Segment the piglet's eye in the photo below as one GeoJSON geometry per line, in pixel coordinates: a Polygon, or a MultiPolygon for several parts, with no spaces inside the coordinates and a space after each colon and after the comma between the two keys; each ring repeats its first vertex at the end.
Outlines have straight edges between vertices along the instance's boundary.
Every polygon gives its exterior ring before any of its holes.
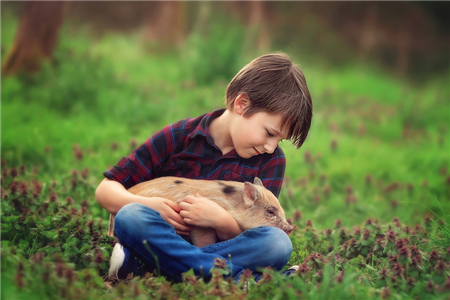
{"type": "Polygon", "coordinates": [[[266,210],[269,214],[275,215],[273,214],[275,214],[273,209],[269,208],[266,210]]]}

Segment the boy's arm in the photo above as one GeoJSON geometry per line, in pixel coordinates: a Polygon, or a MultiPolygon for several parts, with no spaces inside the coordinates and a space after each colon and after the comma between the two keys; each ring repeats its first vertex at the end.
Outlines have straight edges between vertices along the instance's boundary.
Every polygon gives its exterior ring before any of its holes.
{"type": "Polygon", "coordinates": [[[128,157],[124,157],[113,167],[102,174],[107,178],[118,182],[128,189],[140,182],[149,180],[160,177],[160,171],[174,153],[177,143],[183,140],[182,135],[182,128],[187,120],[181,120],[177,122],[166,126],[155,133],[141,145],[135,149],[128,157]]]}
{"type": "Polygon", "coordinates": [[[174,227],[177,233],[187,235],[189,234],[190,229],[179,214],[180,208],[178,204],[168,199],[157,197],[147,197],[137,196],[127,191],[121,183],[105,178],[98,187],[95,194],[97,202],[111,214],[116,214],[124,205],[131,203],[139,203],[158,211],[165,220],[174,227]]]}
{"type": "Polygon", "coordinates": [[[224,214],[222,215],[221,220],[222,221],[218,222],[215,228],[217,234],[220,240],[223,241],[231,239],[237,236],[243,232],[243,231],[236,221],[228,212],[224,210],[224,214]]]}
{"type": "Polygon", "coordinates": [[[186,224],[202,227],[210,227],[215,229],[219,239],[223,241],[231,239],[239,235],[243,231],[234,218],[226,210],[216,203],[208,199],[201,196],[198,193],[194,196],[186,196],[180,204],[181,211],[180,214],[183,218],[186,224]]]}

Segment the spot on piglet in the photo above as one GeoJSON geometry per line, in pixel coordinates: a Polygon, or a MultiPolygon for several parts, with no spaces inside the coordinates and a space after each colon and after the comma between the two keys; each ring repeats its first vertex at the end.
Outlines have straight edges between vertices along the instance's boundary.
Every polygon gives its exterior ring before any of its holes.
{"type": "Polygon", "coordinates": [[[230,195],[236,193],[236,189],[232,186],[225,186],[222,190],[224,194],[230,195]]]}

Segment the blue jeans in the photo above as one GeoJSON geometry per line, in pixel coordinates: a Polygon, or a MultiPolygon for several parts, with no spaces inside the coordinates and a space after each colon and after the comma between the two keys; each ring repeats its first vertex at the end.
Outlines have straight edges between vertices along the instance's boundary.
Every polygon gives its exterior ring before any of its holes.
{"type": "MultiPolygon", "coordinates": [[[[181,274],[188,271],[192,268],[196,276],[202,276],[206,282],[212,277],[211,271],[215,258],[225,259],[232,276],[236,281],[244,270],[249,269],[253,271],[268,266],[279,272],[287,263],[292,252],[292,244],[287,234],[277,227],[259,227],[248,230],[233,239],[209,245],[202,248],[197,247],[184,240],[180,235],[176,234],[173,226],[169,224],[161,217],[159,212],[141,204],[133,203],[125,206],[117,213],[115,220],[115,232],[121,244],[134,254],[150,268],[158,269],[153,255],[157,256],[161,274],[179,283],[182,279],[181,274]],[[143,239],[147,241],[152,253],[149,252],[143,243],[143,239]]],[[[255,280],[259,277],[261,273],[254,272],[255,280]]]]}

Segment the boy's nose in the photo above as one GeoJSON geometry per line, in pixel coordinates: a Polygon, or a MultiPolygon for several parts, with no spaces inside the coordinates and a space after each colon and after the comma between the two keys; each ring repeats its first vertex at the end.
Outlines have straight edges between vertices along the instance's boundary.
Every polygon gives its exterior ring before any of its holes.
{"type": "Polygon", "coordinates": [[[277,143],[268,143],[264,145],[264,149],[266,153],[272,154],[277,146],[279,144],[277,143]]]}

